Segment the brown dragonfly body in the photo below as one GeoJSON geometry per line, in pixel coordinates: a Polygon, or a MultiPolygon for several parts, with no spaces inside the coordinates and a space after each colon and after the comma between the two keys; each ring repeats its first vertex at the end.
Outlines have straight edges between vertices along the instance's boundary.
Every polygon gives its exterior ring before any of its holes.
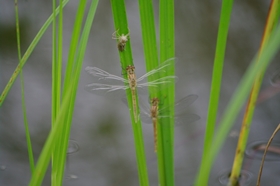
{"type": "Polygon", "coordinates": [[[129,86],[131,91],[132,97],[133,109],[134,119],[137,124],[138,120],[138,111],[136,99],[136,89],[137,85],[135,73],[135,67],[130,65],[126,67],[128,82],[129,80],[129,86]]]}
{"type": "Polygon", "coordinates": [[[157,98],[153,98],[151,101],[151,109],[150,109],[152,121],[153,122],[154,136],[154,151],[157,152],[157,128],[158,112],[158,107],[159,99],[157,98]]]}

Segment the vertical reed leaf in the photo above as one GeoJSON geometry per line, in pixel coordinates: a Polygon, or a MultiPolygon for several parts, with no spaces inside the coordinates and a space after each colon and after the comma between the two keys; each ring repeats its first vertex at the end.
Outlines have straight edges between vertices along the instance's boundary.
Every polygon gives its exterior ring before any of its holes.
{"type": "MultiPolygon", "coordinates": [[[[142,133],[142,129],[141,120],[135,121],[132,100],[132,94],[129,88],[126,92],[131,119],[132,126],[134,137],[136,152],[136,157],[138,169],[139,181],[141,186],[149,186],[148,173],[146,163],[143,134],[142,133]]],[[[127,35],[130,30],[128,27],[126,12],[124,0],[111,0],[111,4],[114,21],[115,26],[116,34],[123,35],[121,34],[127,35]]],[[[131,51],[130,40],[130,36],[129,39],[126,43],[125,47],[123,51],[119,50],[119,54],[121,63],[121,67],[124,71],[128,65],[133,65],[132,50],[131,51]]],[[[137,116],[139,116],[139,110],[138,97],[136,97],[137,116]]],[[[127,79],[127,74],[126,71],[123,75],[124,78],[127,79]]],[[[118,49],[117,45],[115,49],[118,49]]]]}
{"type": "MultiPolygon", "coordinates": [[[[159,65],[158,58],[157,44],[156,37],[155,23],[154,18],[154,14],[153,7],[151,1],[147,0],[139,0],[139,8],[141,25],[142,35],[143,44],[144,54],[146,65],[146,71],[148,72],[155,68],[159,65]]],[[[153,97],[153,96],[157,96],[155,92],[150,92],[150,96],[153,97]]],[[[149,81],[155,80],[153,79],[149,79],[149,81]]],[[[155,89],[151,89],[150,91],[154,90],[155,89]]],[[[151,78],[153,77],[148,77],[151,78]]]]}
{"type": "MultiPolygon", "coordinates": [[[[75,57],[75,60],[73,64],[73,67],[68,69],[73,69],[73,71],[66,73],[73,73],[71,79],[71,84],[68,84],[68,86],[72,86],[73,85],[71,93],[69,108],[68,112],[66,113],[65,124],[63,128],[63,130],[60,136],[60,140],[61,140],[60,146],[59,161],[60,163],[58,171],[58,180],[59,185],[62,185],[64,170],[69,139],[72,121],[72,117],[73,115],[75,102],[80,74],[82,69],[82,65],[89,35],[92,24],[98,3],[100,1],[96,0],[91,2],[86,20],[85,21],[84,28],[78,44],[76,43],[75,42],[71,43],[71,44],[75,43],[77,45],[73,47],[77,49],[75,57]]],[[[76,15],[76,21],[78,22],[83,19],[83,14],[81,13],[86,13],[85,9],[86,1],[87,0],[81,0],[79,6],[78,11],[76,15]]],[[[76,34],[80,32],[78,32],[73,32],[73,34],[76,34]]],[[[72,37],[79,37],[77,36],[76,36],[72,35],[72,37]]],[[[69,87],[65,87],[65,89],[67,90],[68,88],[69,87]]],[[[70,46],[71,49],[72,47],[73,46],[70,46]]]]}
{"type": "MultiPolygon", "coordinates": [[[[154,16],[153,5],[151,1],[147,0],[140,0],[138,1],[139,5],[140,19],[141,25],[142,35],[144,54],[146,66],[146,71],[148,72],[154,69],[159,65],[158,56],[157,43],[156,36],[155,21],[154,16]]],[[[158,169],[159,181],[160,185],[165,185],[165,179],[164,164],[161,145],[161,135],[159,132],[158,121],[156,129],[154,129],[157,134],[156,146],[157,150],[158,160],[158,169]]],[[[150,98],[159,98],[159,89],[158,91],[152,88],[149,88],[149,94],[150,98]]],[[[159,77],[154,76],[148,78],[148,81],[152,81],[159,77]]]]}
{"type": "MultiPolygon", "coordinates": [[[[28,122],[27,117],[26,106],[25,102],[24,85],[24,78],[22,70],[21,70],[20,74],[21,86],[22,104],[22,107],[24,123],[26,139],[28,151],[29,162],[30,166],[31,174],[33,174],[34,170],[34,162],[32,146],[29,130],[28,122]]],[[[18,2],[19,1],[15,0],[15,8],[16,26],[16,32],[17,42],[18,58],[20,62],[21,60],[21,54],[20,35],[20,28],[19,23],[18,6],[18,2]]]]}
{"type": "MultiPolygon", "coordinates": [[[[161,183],[161,185],[169,186],[173,186],[175,184],[174,179],[174,117],[166,118],[161,118],[159,124],[158,130],[160,135],[158,140],[159,142],[159,152],[158,156],[162,161],[163,165],[162,165],[164,176],[161,180],[164,179],[164,183],[161,183]]],[[[174,0],[161,0],[159,6],[160,42],[160,64],[169,59],[174,58],[175,52],[175,32],[174,34],[175,27],[174,20],[175,22],[174,13],[174,0]]],[[[162,89],[161,85],[160,94],[160,100],[162,100],[164,105],[173,105],[175,98],[175,86],[174,82],[167,88],[162,89]],[[163,98],[167,97],[167,99],[163,98]]],[[[171,66],[169,70],[160,76],[174,76],[175,71],[175,67],[171,66]]],[[[174,107],[170,109],[168,115],[174,115],[174,107]]]]}
{"type": "Polygon", "coordinates": [[[59,136],[63,130],[64,123],[67,111],[70,103],[70,99],[72,87],[70,87],[66,95],[63,100],[61,108],[54,125],[46,141],[35,168],[35,169],[30,181],[29,186],[36,186],[41,185],[43,179],[45,175],[46,170],[49,164],[50,158],[54,149],[54,148],[59,136]]]}
{"type": "MultiPolygon", "coordinates": [[[[44,176],[47,167],[50,159],[51,154],[54,150],[56,143],[61,142],[57,145],[59,146],[54,154],[58,161],[54,161],[56,169],[57,169],[55,181],[51,183],[54,185],[62,185],[66,156],[71,125],[74,108],[74,105],[77,91],[78,83],[82,66],[83,59],[85,52],[89,34],[93,19],[95,14],[98,1],[92,1],[85,24],[83,32],[79,43],[77,42],[73,42],[70,44],[76,46],[70,46],[70,48],[74,47],[77,51],[74,56],[75,56],[75,61],[73,64],[75,68],[70,68],[72,76],[71,76],[71,83],[69,83],[67,87],[64,87],[64,93],[62,99],[62,105],[55,120],[54,125],[49,135],[45,145],[41,154],[34,173],[31,180],[30,185],[40,185],[44,176]]],[[[83,15],[85,12],[85,8],[86,0],[80,2],[77,15],[75,20],[83,19],[83,15]]],[[[74,38],[79,38],[79,32],[73,32],[72,42],[74,38]],[[78,35],[74,35],[78,33],[78,35]]]]}
{"type": "MultiPolygon", "coordinates": [[[[63,7],[59,6],[59,20],[58,24],[59,28],[58,34],[57,36],[56,23],[56,19],[57,18],[53,19],[53,27],[52,31],[53,36],[52,51],[52,127],[54,127],[54,124],[57,116],[59,112],[61,101],[61,80],[62,76],[61,72],[62,68],[62,36],[63,38],[62,32],[63,24],[62,20],[63,14],[63,7]]],[[[57,141],[59,142],[55,144],[55,148],[53,152],[52,159],[51,180],[51,184],[54,186],[58,185],[57,174],[59,168],[60,162],[59,163],[60,144],[60,140],[57,141]]],[[[55,12],[56,4],[56,0],[53,0],[53,15],[55,12]]],[[[61,5],[61,1],[60,4],[61,5]]]]}
{"type": "MultiPolygon", "coordinates": [[[[232,8],[233,0],[224,0],[222,4],[218,34],[214,63],[214,66],[212,74],[212,79],[209,104],[208,109],[207,123],[206,126],[204,142],[204,146],[202,158],[201,167],[203,167],[207,160],[207,156],[209,155],[209,151],[212,146],[213,139],[215,127],[217,113],[219,102],[221,82],[222,80],[222,75],[224,59],[227,39],[229,25],[230,23],[230,17],[232,8]]],[[[208,185],[209,173],[206,172],[201,168],[198,176],[196,185],[199,186],[208,185]]]]}

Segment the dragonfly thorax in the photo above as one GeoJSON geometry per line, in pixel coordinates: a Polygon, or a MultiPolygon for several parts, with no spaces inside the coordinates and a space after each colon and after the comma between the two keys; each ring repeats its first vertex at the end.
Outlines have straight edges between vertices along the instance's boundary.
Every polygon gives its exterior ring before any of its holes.
{"type": "Polygon", "coordinates": [[[135,74],[135,67],[130,65],[126,67],[126,70],[128,74],[135,74]]]}
{"type": "Polygon", "coordinates": [[[151,103],[151,105],[156,106],[158,105],[159,101],[159,99],[157,98],[152,98],[151,103]]]}
{"type": "Polygon", "coordinates": [[[130,65],[129,66],[128,65],[126,69],[127,73],[127,77],[129,81],[129,84],[130,88],[135,90],[136,86],[137,86],[135,74],[135,67],[130,65]]]}
{"type": "Polygon", "coordinates": [[[158,107],[159,99],[157,98],[153,98],[151,101],[151,111],[150,109],[151,113],[151,117],[153,120],[157,118],[158,112],[158,107]]]}

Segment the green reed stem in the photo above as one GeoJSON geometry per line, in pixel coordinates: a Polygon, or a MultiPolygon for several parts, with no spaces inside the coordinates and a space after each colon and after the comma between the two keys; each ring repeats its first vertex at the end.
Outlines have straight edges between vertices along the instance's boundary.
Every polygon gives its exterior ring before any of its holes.
{"type": "Polygon", "coordinates": [[[212,147],[212,142],[213,142],[215,126],[219,101],[222,78],[223,66],[226,47],[228,31],[229,28],[231,11],[232,11],[233,0],[225,0],[222,4],[218,34],[216,49],[215,55],[214,64],[212,75],[212,80],[208,110],[206,129],[205,131],[204,146],[201,165],[200,166],[200,171],[196,181],[196,186],[204,186],[208,185],[208,181],[210,172],[205,172],[208,171],[201,168],[206,164],[208,155],[209,157],[209,152],[212,147]]]}
{"type": "MultiPolygon", "coordinates": [[[[132,126],[134,137],[136,152],[136,157],[138,169],[139,181],[141,186],[149,186],[148,173],[146,162],[145,152],[144,145],[144,137],[143,139],[141,120],[135,121],[132,97],[132,93],[129,88],[126,92],[131,119],[132,126]]],[[[126,36],[130,29],[128,26],[125,5],[124,0],[111,0],[111,4],[113,16],[114,20],[115,28],[119,35],[125,34],[126,36]]],[[[119,50],[120,62],[121,60],[121,68],[125,70],[128,65],[133,65],[132,51],[130,44],[130,39],[134,39],[130,37],[126,43],[123,51],[118,49],[117,45],[115,50],[119,50]]],[[[138,96],[136,96],[137,117],[139,115],[139,111],[138,96]]],[[[125,72],[123,76],[127,80],[127,73],[125,72]]]]}
{"type": "MultiPolygon", "coordinates": [[[[27,116],[24,92],[24,78],[22,70],[20,71],[21,89],[22,103],[22,107],[24,123],[26,138],[27,145],[28,151],[29,161],[31,172],[32,175],[34,171],[34,162],[32,146],[29,130],[29,128],[27,116]]],[[[21,55],[20,36],[20,28],[19,23],[18,6],[18,2],[19,1],[15,0],[15,8],[16,26],[17,45],[18,53],[18,58],[20,62],[21,60],[21,55]]]]}
{"type": "MultiPolygon", "coordinates": [[[[175,54],[175,28],[174,5],[174,0],[161,0],[159,6],[160,42],[160,63],[162,63],[170,58],[174,58],[175,54]]],[[[160,123],[158,131],[159,131],[161,138],[159,138],[159,144],[162,144],[161,151],[159,154],[159,157],[162,156],[163,164],[164,177],[160,179],[164,179],[164,185],[171,186],[175,185],[174,170],[174,117],[166,118],[161,118],[159,123],[160,123]]],[[[175,100],[175,83],[174,80],[172,85],[165,88],[161,86],[160,93],[160,98],[163,102],[164,105],[173,105],[175,100]],[[167,97],[167,99],[163,98],[167,97]]],[[[175,72],[175,67],[171,66],[169,70],[161,74],[161,77],[166,76],[174,76],[175,72]]],[[[169,113],[166,114],[173,116],[174,114],[174,107],[169,109],[169,113]]]]}

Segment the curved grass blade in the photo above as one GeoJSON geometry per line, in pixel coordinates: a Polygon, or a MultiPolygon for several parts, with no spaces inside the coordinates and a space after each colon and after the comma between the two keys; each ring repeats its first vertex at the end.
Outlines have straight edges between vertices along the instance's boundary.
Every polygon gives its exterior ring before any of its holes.
{"type": "MultiPolygon", "coordinates": [[[[55,12],[55,15],[53,14],[50,16],[41,28],[33,40],[23,56],[19,64],[16,68],[13,74],[3,91],[0,97],[0,108],[3,103],[5,99],[20,71],[21,71],[27,60],[33,51],[35,47],[51,23],[54,18],[59,12],[59,7],[58,7],[55,12]]],[[[69,0],[64,0],[62,4],[63,7],[67,4],[69,0]]]]}

